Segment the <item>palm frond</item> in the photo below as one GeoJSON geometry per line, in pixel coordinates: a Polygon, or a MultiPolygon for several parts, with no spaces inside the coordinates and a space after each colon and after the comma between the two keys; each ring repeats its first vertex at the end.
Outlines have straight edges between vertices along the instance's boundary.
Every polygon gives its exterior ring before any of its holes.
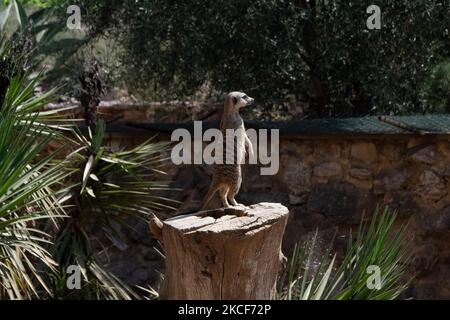
{"type": "MultiPolygon", "coordinates": [[[[31,116],[26,116],[17,111],[15,104],[11,103],[7,108],[0,109],[0,179],[2,183],[0,187],[0,298],[19,299],[38,297],[44,292],[50,293],[50,289],[44,280],[40,271],[44,267],[51,271],[55,269],[55,263],[44,246],[51,240],[49,235],[33,227],[39,220],[55,218],[64,215],[64,211],[60,206],[50,189],[67,177],[68,173],[59,166],[51,164],[54,153],[37,160],[51,136],[37,140],[32,131],[35,117],[31,116]]],[[[8,89],[10,99],[14,91],[18,97],[23,93],[19,88],[13,88],[19,84],[13,81],[8,89]]]]}
{"type": "Polygon", "coordinates": [[[107,262],[101,260],[98,255],[99,250],[95,246],[103,246],[100,242],[92,242],[93,232],[115,243],[123,242],[123,227],[133,230],[132,224],[138,220],[144,221],[149,212],[163,208],[171,208],[171,201],[156,193],[168,189],[168,183],[159,179],[164,173],[160,168],[164,161],[161,154],[167,151],[168,143],[156,143],[150,140],[130,150],[114,152],[103,146],[103,140],[106,128],[105,123],[101,120],[97,123],[95,133],[89,127],[86,135],[74,129],[78,149],[69,155],[66,167],[72,166],[78,172],[70,178],[72,187],[69,193],[69,200],[75,205],[69,210],[71,218],[63,221],[63,226],[57,234],[52,252],[60,268],[60,274],[63,274],[66,267],[73,264],[82,266],[85,283],[84,296],[67,290],[63,281],[55,288],[56,296],[76,298],[133,299],[142,298],[133,289],[109,272],[106,266],[107,262]],[[95,297],[91,296],[95,291],[95,297]]]}
{"type": "Polygon", "coordinates": [[[410,254],[405,247],[405,225],[402,225],[394,231],[394,224],[398,215],[385,207],[380,215],[378,207],[374,212],[369,223],[362,221],[355,240],[350,235],[345,256],[340,263],[336,262],[336,255],[331,255],[331,247],[327,249],[321,258],[316,258],[317,252],[316,244],[318,237],[317,231],[310,241],[303,245],[297,244],[294,250],[288,268],[283,289],[277,293],[277,299],[300,300],[378,300],[395,299],[407,288],[411,279],[404,279],[404,274],[410,260],[410,254]],[[378,288],[369,285],[372,275],[372,268],[380,275],[378,288]]]}

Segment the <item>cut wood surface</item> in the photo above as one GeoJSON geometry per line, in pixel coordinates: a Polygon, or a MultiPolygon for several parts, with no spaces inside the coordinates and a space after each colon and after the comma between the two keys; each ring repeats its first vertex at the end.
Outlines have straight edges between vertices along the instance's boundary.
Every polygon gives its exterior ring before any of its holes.
{"type": "MultiPolygon", "coordinates": [[[[289,212],[287,208],[277,203],[260,203],[237,210],[232,208],[212,210],[175,217],[165,220],[159,233],[162,241],[166,257],[165,274],[160,293],[160,299],[272,299],[275,292],[276,283],[282,263],[284,257],[281,252],[281,244],[289,212]]],[[[158,227],[153,224],[153,230],[158,227]]]]}

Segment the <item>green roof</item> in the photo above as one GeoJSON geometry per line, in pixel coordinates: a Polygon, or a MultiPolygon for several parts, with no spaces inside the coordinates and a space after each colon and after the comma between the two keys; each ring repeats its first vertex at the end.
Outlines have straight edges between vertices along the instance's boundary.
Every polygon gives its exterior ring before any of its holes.
{"type": "Polygon", "coordinates": [[[270,123],[256,123],[249,122],[249,126],[261,128],[278,128],[282,133],[313,134],[352,134],[356,133],[361,134],[450,134],[450,114],[435,114],[433,115],[395,116],[386,116],[382,117],[383,121],[377,116],[342,118],[330,118],[270,123]]]}
{"type": "MultiPolygon", "coordinates": [[[[265,129],[279,129],[281,134],[375,134],[450,134],[450,114],[433,114],[431,115],[393,116],[384,116],[382,117],[376,116],[342,118],[330,118],[307,120],[298,120],[282,122],[272,122],[246,121],[246,128],[265,129]]],[[[176,124],[172,123],[127,123],[126,126],[132,131],[138,129],[169,133],[178,128],[184,128],[193,131],[193,122],[176,124]]],[[[202,122],[202,129],[214,128],[218,128],[218,123],[213,121],[207,122],[202,122]]],[[[109,131],[116,131],[114,125],[109,131]]],[[[128,129],[121,127],[121,131],[125,131],[128,129]]]]}

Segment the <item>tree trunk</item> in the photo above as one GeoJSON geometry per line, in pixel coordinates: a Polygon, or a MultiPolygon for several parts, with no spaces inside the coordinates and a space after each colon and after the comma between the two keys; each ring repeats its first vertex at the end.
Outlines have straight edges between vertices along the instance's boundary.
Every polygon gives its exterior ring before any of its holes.
{"type": "Polygon", "coordinates": [[[174,217],[163,222],[162,229],[153,222],[153,234],[155,228],[160,230],[159,237],[163,244],[166,257],[165,274],[160,293],[160,299],[272,299],[275,293],[277,278],[282,266],[284,257],[281,252],[281,244],[289,212],[287,208],[280,204],[272,203],[260,203],[245,208],[245,215],[236,215],[235,209],[220,209],[174,217]]]}

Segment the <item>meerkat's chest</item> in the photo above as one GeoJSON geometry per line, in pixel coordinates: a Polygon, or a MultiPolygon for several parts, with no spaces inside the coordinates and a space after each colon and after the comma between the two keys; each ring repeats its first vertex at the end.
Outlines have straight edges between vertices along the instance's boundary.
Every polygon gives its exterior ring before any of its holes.
{"type": "Polygon", "coordinates": [[[241,164],[245,156],[245,141],[246,133],[243,120],[239,118],[239,121],[235,121],[232,123],[228,123],[228,125],[223,125],[221,129],[223,135],[223,139],[225,154],[228,159],[232,158],[234,159],[234,163],[241,164]]]}

